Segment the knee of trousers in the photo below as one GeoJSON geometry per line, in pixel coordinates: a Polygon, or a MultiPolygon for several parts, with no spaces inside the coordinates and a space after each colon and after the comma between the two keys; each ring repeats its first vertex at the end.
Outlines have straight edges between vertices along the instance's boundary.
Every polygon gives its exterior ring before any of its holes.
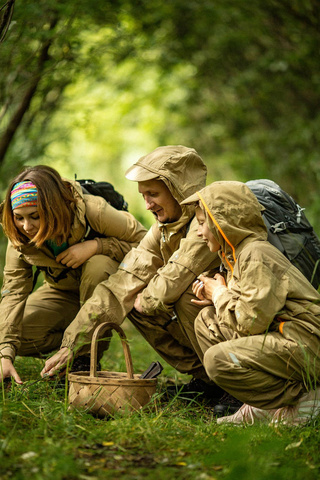
{"type": "Polygon", "coordinates": [[[230,363],[224,352],[219,344],[211,347],[205,352],[203,360],[203,364],[205,368],[207,374],[210,379],[215,383],[219,385],[223,384],[224,378],[230,374],[230,363]]]}
{"type": "Polygon", "coordinates": [[[119,264],[114,260],[107,256],[103,255],[95,255],[85,262],[82,268],[81,278],[81,282],[85,282],[87,284],[95,286],[108,278],[112,274],[116,272],[119,264]]]}
{"type": "Polygon", "coordinates": [[[204,334],[203,333],[203,332],[208,330],[208,326],[212,323],[213,319],[215,316],[215,311],[214,307],[209,306],[204,308],[200,311],[195,319],[194,326],[195,331],[196,335],[204,334]]]}
{"type": "Polygon", "coordinates": [[[194,326],[195,334],[197,335],[201,334],[205,326],[204,322],[203,313],[204,312],[200,311],[195,319],[194,326]]]}
{"type": "Polygon", "coordinates": [[[203,324],[203,320],[201,316],[201,313],[199,313],[195,319],[194,327],[195,331],[196,336],[197,335],[201,332],[203,324]]]}

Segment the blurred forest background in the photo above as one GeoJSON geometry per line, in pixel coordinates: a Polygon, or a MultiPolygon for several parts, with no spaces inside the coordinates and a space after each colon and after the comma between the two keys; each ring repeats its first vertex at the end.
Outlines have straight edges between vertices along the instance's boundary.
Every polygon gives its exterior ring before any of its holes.
{"type": "MultiPolygon", "coordinates": [[[[277,182],[303,206],[316,231],[320,235],[320,193],[318,188],[320,176],[320,74],[320,9],[318,0],[166,0],[58,0],[10,0],[1,3],[0,22],[0,192],[3,199],[7,183],[23,166],[43,163],[56,167],[63,176],[110,181],[127,198],[130,210],[148,226],[152,220],[150,214],[146,216],[143,203],[137,192],[137,185],[125,179],[124,171],[142,155],[161,145],[181,144],[196,148],[208,167],[208,182],[221,179],[245,181],[256,178],[270,178],[277,182]]],[[[1,270],[3,266],[4,240],[1,231],[1,270]]]]}

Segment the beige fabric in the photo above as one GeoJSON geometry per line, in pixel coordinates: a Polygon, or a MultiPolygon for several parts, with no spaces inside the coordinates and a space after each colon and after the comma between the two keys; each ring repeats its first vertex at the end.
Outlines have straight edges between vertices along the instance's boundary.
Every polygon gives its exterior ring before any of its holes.
{"type": "Polygon", "coordinates": [[[247,186],[238,182],[217,182],[200,192],[207,206],[206,213],[210,229],[222,247],[220,252],[227,255],[229,264],[224,260],[227,271],[227,289],[220,290],[220,294],[215,297],[215,308],[204,309],[199,315],[196,322],[197,337],[202,349],[205,353],[204,362],[209,377],[223,388],[244,402],[260,408],[274,408],[296,402],[301,394],[312,387],[320,378],[320,364],[319,360],[320,348],[320,295],[297,269],[274,247],[266,239],[266,232],[260,212],[261,207],[247,186]],[[284,322],[282,334],[279,330],[280,322],[284,322]],[[209,212],[220,227],[215,225],[209,212]]]}
{"type": "MultiPolygon", "coordinates": [[[[121,264],[117,273],[111,276],[109,280],[98,285],[92,297],[86,303],[65,333],[62,345],[73,349],[83,341],[89,341],[96,326],[102,322],[109,321],[121,324],[132,309],[137,293],[141,292],[141,304],[147,315],[136,321],[136,325],[155,349],[172,364],[176,365],[177,361],[174,357],[183,359],[185,352],[185,345],[193,346],[193,360],[179,361],[178,370],[191,373],[202,367],[199,358],[202,354],[195,340],[193,325],[194,319],[199,309],[190,308],[190,292],[185,301],[183,296],[197,276],[204,271],[219,267],[220,261],[218,257],[210,253],[206,245],[197,235],[198,224],[194,216],[195,206],[183,206],[181,218],[176,222],[165,224],[157,223],[152,226],[137,248],[128,253],[121,264]],[[179,333],[174,335],[181,340],[173,339],[160,326],[175,314],[175,309],[178,316],[178,321],[181,326],[179,333]],[[179,305],[185,302],[186,307],[182,310],[179,305]],[[145,317],[150,317],[149,327],[145,317]],[[159,338],[162,338],[162,344],[159,348],[159,338]],[[151,328],[157,324],[159,328],[151,328]],[[145,327],[137,326],[144,323],[145,327]]],[[[201,159],[194,150],[175,146],[173,155],[170,147],[162,147],[151,154],[139,160],[138,164],[149,168],[163,180],[174,197],[179,201],[198,189],[202,188],[205,182],[206,168],[201,159]]],[[[137,317],[134,312],[129,318],[137,317]]]]}
{"type": "Polygon", "coordinates": [[[152,178],[158,178],[164,181],[174,197],[179,203],[204,186],[206,182],[207,169],[201,158],[195,150],[191,148],[179,145],[163,146],[157,148],[147,155],[142,157],[131,167],[127,171],[125,175],[129,179],[135,181],[143,181],[152,178]]]}
{"type": "MultiPolygon", "coordinates": [[[[54,256],[50,249],[44,246],[40,249],[30,246],[24,246],[16,250],[9,241],[8,243],[0,308],[0,353],[14,357],[16,352],[20,347],[21,325],[27,300],[32,291],[33,281],[33,267],[35,266],[43,270],[46,283],[57,291],[61,291],[61,298],[63,302],[65,292],[71,295],[80,295],[81,305],[85,302],[92,293],[95,287],[99,282],[108,278],[110,274],[115,272],[119,263],[128,249],[136,246],[146,233],[144,227],[129,213],[116,210],[100,197],[82,194],[80,184],[71,183],[74,195],[77,200],[76,211],[68,242],[69,246],[83,241],[87,228],[86,219],[94,230],[102,235],[111,236],[107,238],[101,238],[101,248],[103,255],[97,255],[88,260],[84,265],[76,269],[69,269],[56,261],[54,256]],[[85,270],[92,272],[86,275],[86,282],[81,281],[85,270]]],[[[44,319],[44,325],[50,320],[44,319]]]]}
{"type": "MultiPolygon", "coordinates": [[[[60,347],[64,332],[79,311],[80,307],[92,294],[95,287],[100,281],[105,280],[118,269],[118,263],[104,255],[97,255],[90,258],[83,266],[81,270],[81,276],[79,280],[79,290],[74,292],[59,290],[52,287],[46,282],[28,297],[21,326],[21,343],[18,352],[19,355],[33,356],[40,356],[60,347]]],[[[81,354],[89,353],[90,349],[88,345],[84,345],[81,349],[81,354]]]]}
{"type": "Polygon", "coordinates": [[[76,291],[73,292],[58,290],[45,283],[28,297],[20,330],[20,340],[17,354],[24,356],[40,356],[60,347],[64,331],[76,315],[80,308],[79,295],[76,291]]]}
{"type": "Polygon", "coordinates": [[[187,373],[191,374],[195,377],[208,381],[208,377],[205,373],[202,365],[203,355],[196,338],[194,328],[194,321],[201,308],[190,301],[194,296],[190,286],[175,304],[173,317],[163,312],[156,316],[141,315],[134,308],[128,315],[128,317],[142,335],[167,363],[182,373],[187,373]]]}
{"type": "Polygon", "coordinates": [[[243,402],[259,408],[270,409],[293,404],[311,385],[318,378],[320,370],[320,363],[315,354],[307,348],[301,348],[296,342],[286,340],[279,332],[272,332],[264,334],[240,337],[238,333],[231,329],[220,325],[210,307],[201,311],[196,320],[196,332],[199,343],[205,353],[203,362],[209,378],[221,387],[243,402]]]}

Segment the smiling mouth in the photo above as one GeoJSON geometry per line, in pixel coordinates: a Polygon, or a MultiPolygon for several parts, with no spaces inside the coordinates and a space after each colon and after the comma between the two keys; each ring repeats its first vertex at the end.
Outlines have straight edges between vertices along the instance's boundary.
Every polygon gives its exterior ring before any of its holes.
{"type": "Polygon", "coordinates": [[[158,217],[161,212],[163,212],[163,209],[160,209],[156,211],[152,211],[153,215],[158,217]]]}

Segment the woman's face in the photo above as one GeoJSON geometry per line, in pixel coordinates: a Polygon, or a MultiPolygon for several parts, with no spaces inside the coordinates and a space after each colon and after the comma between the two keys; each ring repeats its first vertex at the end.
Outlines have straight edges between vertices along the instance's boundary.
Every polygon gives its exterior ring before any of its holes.
{"type": "Polygon", "coordinates": [[[215,238],[213,234],[210,230],[206,221],[206,219],[205,215],[200,207],[196,207],[196,217],[198,221],[199,226],[198,227],[197,235],[203,239],[212,253],[217,252],[221,247],[217,240],[215,238]]]}
{"type": "Polygon", "coordinates": [[[18,230],[27,237],[31,239],[38,233],[40,226],[40,220],[38,212],[37,206],[31,206],[29,207],[22,207],[14,209],[13,212],[14,223],[18,230]]]}

